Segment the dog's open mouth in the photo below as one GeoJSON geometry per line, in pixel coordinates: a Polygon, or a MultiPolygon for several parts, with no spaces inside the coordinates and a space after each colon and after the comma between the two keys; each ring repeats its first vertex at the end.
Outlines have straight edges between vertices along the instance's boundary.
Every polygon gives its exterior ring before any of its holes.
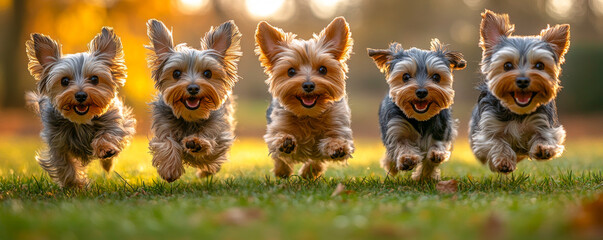
{"type": "Polygon", "coordinates": [[[300,96],[296,97],[300,102],[302,106],[303,106],[306,108],[311,108],[315,106],[316,104],[318,99],[318,95],[303,95],[305,96],[300,96]]]}
{"type": "Polygon", "coordinates": [[[516,92],[511,92],[511,96],[513,97],[516,104],[521,107],[525,107],[529,105],[534,97],[538,93],[534,92],[527,92],[520,91],[516,92]]]}
{"type": "Polygon", "coordinates": [[[73,111],[79,115],[85,115],[89,110],[90,106],[88,105],[78,104],[80,105],[75,105],[73,109],[75,110],[73,111]]]}
{"type": "Polygon", "coordinates": [[[431,104],[431,102],[423,100],[421,101],[416,101],[412,103],[413,110],[418,113],[423,113],[427,112],[431,104]]]}
{"type": "Polygon", "coordinates": [[[190,110],[195,110],[199,108],[200,106],[201,100],[200,98],[190,97],[188,98],[182,100],[182,101],[185,107],[190,110]]]}

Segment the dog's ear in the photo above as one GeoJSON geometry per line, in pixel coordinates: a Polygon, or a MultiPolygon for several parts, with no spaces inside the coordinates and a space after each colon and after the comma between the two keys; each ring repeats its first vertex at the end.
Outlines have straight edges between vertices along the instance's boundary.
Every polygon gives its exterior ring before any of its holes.
{"type": "Polygon", "coordinates": [[[570,25],[566,24],[556,25],[553,27],[548,27],[542,30],[540,34],[542,40],[550,44],[553,49],[557,55],[560,63],[564,63],[564,56],[569,49],[570,43],[570,25]]]}
{"type": "Polygon", "coordinates": [[[507,14],[497,14],[491,11],[486,9],[484,13],[481,14],[482,20],[480,26],[480,45],[485,53],[489,53],[492,49],[495,46],[501,41],[502,37],[509,37],[514,31],[514,25],[510,23],[509,18],[507,14]]]}
{"type": "Polygon", "coordinates": [[[30,72],[36,79],[36,80],[40,80],[41,75],[44,69],[57,61],[61,58],[61,48],[59,44],[55,41],[49,37],[42,34],[35,33],[31,34],[31,38],[26,43],[26,50],[29,61],[28,67],[30,72]]]}
{"type": "Polygon", "coordinates": [[[224,60],[226,73],[233,81],[238,81],[237,72],[237,63],[242,55],[240,43],[241,35],[238,28],[232,20],[226,22],[215,28],[212,27],[208,33],[201,39],[201,49],[212,49],[218,52],[224,60]]]}
{"type": "Polygon", "coordinates": [[[389,63],[392,57],[392,53],[390,49],[375,49],[367,48],[367,50],[369,57],[371,57],[376,65],[380,70],[380,71],[385,73],[387,69],[388,67],[389,69],[389,63]]]}
{"type": "Polygon", "coordinates": [[[60,45],[55,41],[49,37],[42,34],[34,33],[26,43],[26,52],[29,60],[28,69],[30,73],[38,82],[38,91],[42,93],[46,90],[46,84],[47,80],[43,76],[45,70],[60,59],[62,55],[60,45]]]}
{"type": "Polygon", "coordinates": [[[148,49],[152,50],[157,57],[161,57],[172,52],[173,52],[173,46],[174,48],[172,34],[165,25],[161,21],[154,19],[150,19],[147,23],[147,34],[150,40],[150,45],[146,46],[148,49]]]}
{"type": "Polygon", "coordinates": [[[148,67],[152,69],[152,76],[155,80],[161,75],[162,71],[161,66],[168,58],[174,51],[173,47],[174,49],[172,34],[162,22],[158,20],[154,19],[150,19],[147,23],[147,34],[150,40],[150,45],[144,46],[148,49],[153,52],[147,56],[148,67]]]}
{"type": "Polygon", "coordinates": [[[114,32],[112,28],[108,27],[103,27],[98,35],[88,44],[89,52],[91,55],[99,59],[104,60],[110,63],[111,72],[116,83],[122,86],[124,85],[126,77],[126,67],[124,58],[124,54],[122,44],[120,39],[114,32]]]}
{"type": "Polygon", "coordinates": [[[350,56],[352,50],[353,42],[349,28],[349,26],[344,17],[337,17],[319,34],[320,40],[321,38],[323,44],[325,44],[329,52],[333,55],[336,60],[341,61],[346,61],[350,56]]]}
{"type": "Polygon", "coordinates": [[[121,41],[119,37],[115,35],[113,29],[109,27],[103,27],[100,32],[88,45],[89,51],[92,55],[109,60],[116,58],[123,58],[123,52],[122,45],[121,41]]]}
{"type": "Polygon", "coordinates": [[[465,68],[466,66],[466,59],[465,61],[463,54],[460,52],[454,51],[450,51],[445,53],[445,58],[449,61],[451,69],[456,70],[461,70],[465,68]]]}
{"type": "Polygon", "coordinates": [[[448,51],[446,45],[441,43],[438,38],[433,38],[435,39],[432,39],[430,44],[431,46],[430,50],[438,53],[444,55],[444,57],[449,63],[450,69],[455,70],[460,70],[465,68],[466,66],[466,61],[462,53],[455,51],[448,51]]]}
{"type": "Polygon", "coordinates": [[[270,69],[273,64],[275,55],[279,52],[281,47],[286,45],[288,41],[288,38],[293,38],[294,35],[285,33],[282,29],[276,28],[264,21],[261,21],[258,25],[255,34],[256,49],[254,50],[259,57],[262,65],[263,66],[270,69]]]}
{"type": "Polygon", "coordinates": [[[398,42],[394,42],[390,44],[390,48],[388,49],[374,49],[368,48],[367,50],[369,57],[371,57],[375,63],[382,73],[389,74],[389,69],[391,64],[391,60],[395,59],[394,58],[394,54],[398,53],[399,51],[403,51],[401,44],[397,43],[398,42]]]}
{"type": "Polygon", "coordinates": [[[238,28],[235,24],[231,19],[230,21],[225,22],[216,28],[212,27],[208,33],[201,39],[201,45],[202,49],[213,49],[219,52],[223,56],[227,56],[240,57],[242,53],[240,51],[240,44],[241,34],[238,28]]]}

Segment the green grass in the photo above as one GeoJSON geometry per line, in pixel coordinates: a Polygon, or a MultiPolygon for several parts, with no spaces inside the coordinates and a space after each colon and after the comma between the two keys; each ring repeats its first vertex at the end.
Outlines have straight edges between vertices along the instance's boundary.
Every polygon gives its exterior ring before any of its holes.
{"type": "Polygon", "coordinates": [[[461,140],[457,145],[451,160],[442,166],[443,180],[454,179],[459,180],[459,191],[454,194],[441,194],[435,189],[437,182],[413,182],[408,173],[396,178],[387,178],[377,164],[384,151],[379,142],[358,140],[356,153],[347,166],[331,165],[324,178],[309,182],[295,177],[285,180],[275,179],[270,173],[271,163],[263,142],[251,139],[238,140],[233,147],[230,161],[217,176],[209,179],[196,179],[192,168],[179,180],[170,185],[159,179],[151,165],[145,137],[140,137],[121,155],[114,172],[105,175],[96,161],[89,168],[89,177],[93,180],[87,189],[79,190],[61,189],[51,182],[34,160],[35,151],[43,145],[35,138],[5,138],[0,139],[0,238],[13,239],[85,239],[116,238],[152,239],[174,238],[181,239],[255,239],[409,238],[454,239],[477,238],[494,235],[504,238],[568,238],[577,236],[572,227],[572,217],[580,204],[596,197],[603,189],[603,151],[600,147],[603,141],[582,140],[568,144],[567,151],[562,158],[547,162],[522,161],[514,174],[504,176],[491,173],[474,159],[466,143],[461,140]],[[347,190],[341,195],[330,197],[333,191],[340,182],[347,190]]]}

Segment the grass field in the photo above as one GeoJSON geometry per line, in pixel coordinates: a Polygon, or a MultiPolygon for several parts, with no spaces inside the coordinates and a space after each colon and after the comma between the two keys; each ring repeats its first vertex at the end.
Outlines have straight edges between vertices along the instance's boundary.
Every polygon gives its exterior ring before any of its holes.
{"type": "Polygon", "coordinates": [[[600,235],[583,235],[575,219],[583,203],[593,201],[603,190],[603,140],[583,140],[570,142],[563,157],[549,162],[521,161],[516,172],[506,176],[491,173],[474,159],[466,143],[462,140],[457,144],[451,160],[442,166],[443,180],[456,179],[459,183],[459,192],[452,194],[438,193],[435,182],[413,183],[408,173],[396,178],[387,178],[377,164],[384,150],[378,141],[357,140],[357,152],[347,166],[332,165],[324,177],[314,181],[307,181],[294,177],[287,180],[277,180],[270,174],[271,164],[264,142],[253,139],[239,139],[233,147],[230,161],[217,176],[210,179],[195,179],[193,169],[189,168],[185,176],[170,185],[159,179],[150,162],[146,137],[140,137],[121,155],[114,172],[107,174],[102,172],[98,162],[91,163],[88,173],[93,182],[85,190],[65,190],[52,183],[34,160],[35,151],[43,144],[36,138],[0,138],[0,239],[94,239],[107,238],[162,239],[166,238],[187,239],[311,239],[406,238],[451,239],[483,238],[494,239],[517,238],[535,238],[558,239],[584,236],[596,238],[600,235]],[[338,196],[331,196],[339,182],[346,187],[338,196]]]}

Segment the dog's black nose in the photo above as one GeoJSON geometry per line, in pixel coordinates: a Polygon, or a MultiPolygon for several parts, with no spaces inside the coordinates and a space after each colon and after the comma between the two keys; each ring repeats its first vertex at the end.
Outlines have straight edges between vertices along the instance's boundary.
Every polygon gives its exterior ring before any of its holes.
{"type": "Polygon", "coordinates": [[[79,103],[84,102],[87,98],[87,93],[82,91],[80,91],[75,94],[75,98],[79,103]]]}
{"type": "Polygon", "coordinates": [[[528,87],[530,84],[530,79],[527,77],[517,77],[516,80],[516,84],[519,88],[523,89],[528,87]]]}
{"type": "Polygon", "coordinates": [[[309,81],[302,83],[302,89],[303,87],[304,91],[309,93],[313,91],[315,88],[315,83],[309,81]]]}
{"type": "Polygon", "coordinates": [[[415,91],[416,96],[421,99],[425,98],[428,94],[428,93],[427,89],[421,88],[415,91]]]}
{"type": "Polygon", "coordinates": [[[194,95],[195,95],[200,92],[200,87],[196,84],[191,84],[187,86],[187,90],[189,94],[194,95]]]}

